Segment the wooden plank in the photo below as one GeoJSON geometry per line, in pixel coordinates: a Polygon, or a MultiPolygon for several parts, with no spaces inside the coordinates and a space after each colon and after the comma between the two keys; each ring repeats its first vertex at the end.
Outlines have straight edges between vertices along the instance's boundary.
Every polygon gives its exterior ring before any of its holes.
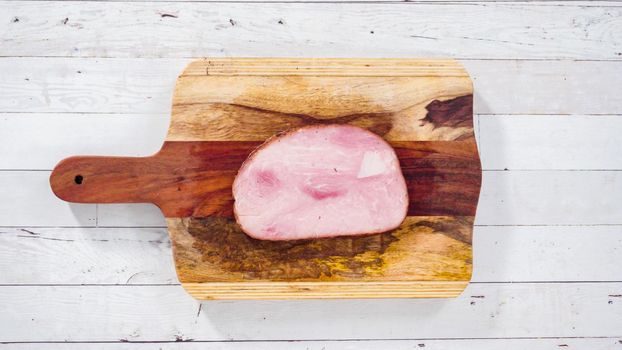
{"type": "MultiPolygon", "coordinates": [[[[147,62],[142,59],[37,58],[6,57],[0,59],[0,87],[4,91],[0,100],[0,112],[71,112],[170,115],[171,101],[175,80],[189,60],[185,59],[154,59],[147,62]]],[[[474,112],[493,114],[622,114],[622,97],[610,86],[622,86],[622,61],[572,61],[462,60],[474,82],[474,112]]]]}
{"type": "Polygon", "coordinates": [[[0,170],[50,170],[62,159],[72,155],[82,154],[87,155],[129,156],[146,156],[154,154],[161,148],[171,117],[160,114],[149,115],[139,114],[86,114],[40,113],[33,114],[9,113],[0,115],[0,137],[5,147],[0,147],[0,170]]]}
{"type": "Polygon", "coordinates": [[[481,195],[475,223],[481,225],[515,225],[622,224],[622,213],[619,209],[618,200],[622,195],[622,172],[614,171],[590,172],[580,172],[574,171],[564,172],[548,171],[514,172],[499,171],[501,172],[485,172],[482,187],[481,195]]]}
{"type": "Polygon", "coordinates": [[[620,109],[613,107],[613,103],[621,105],[622,96],[613,94],[611,87],[622,84],[622,61],[610,64],[596,61],[584,62],[552,61],[543,62],[523,61],[463,61],[474,81],[475,101],[474,109],[476,113],[487,114],[620,114],[620,109]]]}
{"type": "MultiPolygon", "coordinates": [[[[476,225],[567,225],[622,224],[622,215],[618,209],[617,201],[622,195],[622,171],[600,171],[596,172],[584,171],[493,171],[484,173],[481,196],[476,217],[476,225]]],[[[8,200],[0,201],[0,226],[93,226],[95,206],[64,203],[53,195],[49,187],[49,172],[45,171],[33,172],[9,171],[0,173],[0,191],[8,200]]],[[[165,226],[163,216],[155,206],[139,204],[131,205],[115,205],[98,205],[98,221],[100,226],[124,227],[131,226],[165,226]]]]}
{"type": "MultiPolygon", "coordinates": [[[[5,284],[175,284],[179,283],[174,269],[168,234],[164,228],[54,228],[27,227],[23,228],[0,228],[0,285],[5,284]],[[28,266],[28,270],[11,268],[19,264],[28,266]]],[[[476,227],[474,233],[473,282],[500,282],[593,281],[622,281],[619,267],[622,263],[620,232],[622,228],[618,226],[511,226],[507,227],[476,227]]]]}
{"type": "Polygon", "coordinates": [[[151,343],[126,343],[122,342],[110,343],[63,343],[10,344],[11,348],[17,350],[37,350],[43,347],[52,350],[62,350],[83,349],[87,346],[94,350],[109,350],[152,349],[156,347],[161,350],[177,349],[192,350],[198,349],[213,350],[305,350],[329,350],[348,349],[369,350],[384,349],[403,350],[421,348],[429,350],[466,349],[493,350],[501,348],[508,350],[547,350],[559,348],[602,349],[619,346],[621,340],[617,337],[608,337],[600,338],[596,338],[510,339],[442,339],[386,340],[350,340],[277,342],[273,341],[247,342],[226,341],[220,342],[195,342],[151,343]]]}
{"type": "MultiPolygon", "coordinates": [[[[165,219],[160,209],[156,206],[152,204],[97,204],[98,222],[98,227],[162,227],[166,227],[165,219]]],[[[58,203],[64,203],[59,199],[57,199],[58,203]]],[[[84,204],[88,206],[93,204],[84,204]]]]}
{"type": "Polygon", "coordinates": [[[170,241],[165,228],[127,228],[121,229],[99,228],[29,228],[0,228],[0,267],[3,272],[0,278],[0,284],[178,284],[173,261],[170,241]],[[29,267],[25,269],[10,268],[18,264],[29,267]]]}
{"type": "Polygon", "coordinates": [[[0,203],[0,226],[96,226],[96,209],[94,205],[75,204],[61,203],[54,195],[51,190],[48,178],[50,173],[46,171],[40,172],[16,171],[0,172],[0,192],[2,196],[0,203]]]}
{"type": "MultiPolygon", "coordinates": [[[[147,156],[159,150],[169,122],[166,115],[119,114],[28,113],[6,113],[0,115],[0,136],[11,147],[0,147],[0,170],[51,170],[60,159],[72,155],[147,156]]],[[[479,115],[480,136],[479,148],[483,170],[528,170],[558,169],[569,170],[585,169],[592,170],[622,170],[622,154],[607,152],[615,148],[618,137],[622,132],[622,119],[614,115],[566,116],[538,115],[479,115]],[[575,142],[579,137],[583,142],[575,142]]]]}
{"type": "Polygon", "coordinates": [[[479,148],[484,169],[492,170],[559,169],[622,170],[622,152],[611,152],[619,146],[619,136],[622,132],[622,117],[609,115],[597,116],[578,116],[492,115],[479,115],[479,148]]]}
{"type": "Polygon", "coordinates": [[[0,341],[118,341],[122,339],[134,341],[217,340],[377,339],[409,339],[417,329],[416,338],[486,338],[509,337],[579,337],[593,335],[619,337],[622,303],[617,296],[622,289],[622,283],[540,283],[530,284],[515,283],[511,284],[471,284],[460,297],[452,299],[403,300],[397,299],[373,300],[337,300],[213,302],[199,303],[186,294],[180,286],[0,286],[0,313],[12,321],[11,332],[0,332],[0,341]]]}
{"type": "Polygon", "coordinates": [[[616,6],[581,6],[570,3],[564,6],[532,6],[529,2],[495,3],[486,2],[479,6],[468,3],[428,3],[378,4],[371,7],[365,4],[333,4],[235,3],[221,4],[218,11],[213,11],[213,4],[197,2],[179,3],[83,2],[78,6],[64,6],[63,2],[43,1],[12,2],[5,1],[0,4],[1,55],[30,56],[130,57],[195,57],[219,55],[247,57],[266,55],[266,47],[270,47],[270,56],[308,55],[330,57],[398,57],[527,58],[619,59],[621,43],[616,40],[616,31],[622,18],[620,8],[616,6]],[[317,17],[330,26],[330,36],[326,34],[326,26],[317,26],[317,17]]]}
{"type": "Polygon", "coordinates": [[[490,226],[486,227],[474,227],[474,264],[472,280],[477,282],[548,281],[622,281],[622,274],[619,269],[622,258],[619,253],[622,248],[622,226],[490,226]]]}
{"type": "Polygon", "coordinates": [[[0,68],[3,72],[0,82],[3,92],[0,102],[0,110],[16,112],[38,111],[46,113],[57,112],[125,113],[133,114],[140,113],[151,115],[170,115],[171,99],[177,76],[188,62],[184,59],[131,60],[123,59],[94,59],[20,58],[0,58],[0,68]]]}

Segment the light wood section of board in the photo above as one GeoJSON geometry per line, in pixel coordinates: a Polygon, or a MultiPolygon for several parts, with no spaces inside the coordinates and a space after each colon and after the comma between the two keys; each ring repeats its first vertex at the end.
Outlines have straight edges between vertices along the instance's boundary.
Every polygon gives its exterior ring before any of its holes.
{"type": "Polygon", "coordinates": [[[440,298],[455,297],[461,294],[469,282],[459,281],[451,282],[431,281],[427,282],[397,281],[395,282],[252,282],[220,283],[216,282],[208,283],[182,283],[183,287],[194,297],[201,300],[273,299],[338,299],[349,298],[366,299],[389,298],[440,298]]]}
{"type": "MultiPolygon", "coordinates": [[[[280,242],[260,241],[247,237],[232,220],[217,218],[203,219],[193,218],[168,218],[167,223],[173,246],[178,276],[182,283],[219,282],[241,283],[246,282],[298,282],[321,283],[339,282],[358,283],[383,283],[423,281],[440,282],[469,281],[472,270],[472,256],[471,243],[472,217],[408,217],[399,229],[383,234],[302,241],[280,242]]],[[[412,288],[420,288],[415,284],[412,288]]]]}
{"type": "MultiPolygon", "coordinates": [[[[171,123],[166,141],[262,141],[278,132],[314,123],[347,123],[370,129],[388,140],[446,141],[459,139],[473,133],[472,123],[451,123],[438,125],[426,118],[432,101],[447,101],[472,94],[473,88],[468,74],[458,62],[453,60],[315,59],[211,59],[192,62],[178,79],[174,94],[171,123]]],[[[472,110],[464,114],[472,119],[472,110]]]]}
{"type": "Polygon", "coordinates": [[[184,75],[191,75],[260,76],[321,76],[352,77],[361,76],[398,77],[402,76],[411,77],[415,76],[422,77],[463,77],[468,78],[468,73],[454,60],[437,60],[381,59],[320,58],[304,59],[279,58],[211,58],[192,62],[184,71],[184,75]]]}

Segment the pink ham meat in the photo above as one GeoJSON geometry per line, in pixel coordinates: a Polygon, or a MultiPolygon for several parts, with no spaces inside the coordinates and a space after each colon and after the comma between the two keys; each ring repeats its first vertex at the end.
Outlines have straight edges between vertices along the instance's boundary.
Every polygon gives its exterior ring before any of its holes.
{"type": "Polygon", "coordinates": [[[346,125],[323,125],[306,127],[273,137],[252,153],[242,166],[233,184],[234,208],[237,220],[243,230],[252,237],[265,240],[290,240],[377,233],[397,228],[406,216],[408,201],[407,188],[394,149],[380,137],[364,129],[346,125]]]}

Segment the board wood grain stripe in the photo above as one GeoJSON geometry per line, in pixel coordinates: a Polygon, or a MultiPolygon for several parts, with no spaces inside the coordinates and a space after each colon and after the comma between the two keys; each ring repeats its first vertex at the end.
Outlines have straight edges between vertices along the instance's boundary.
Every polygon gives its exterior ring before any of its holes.
{"type": "MultiPolygon", "coordinates": [[[[213,215],[231,217],[233,202],[231,186],[239,168],[253,150],[262,143],[253,141],[193,141],[187,142],[165,142],[160,152],[151,157],[138,158],[112,157],[74,157],[66,159],[57,165],[51,177],[52,188],[56,195],[65,200],[82,203],[155,203],[166,217],[201,217],[213,215]]],[[[474,215],[481,182],[481,168],[474,141],[399,141],[390,143],[396,151],[407,183],[410,200],[408,215],[474,215]]]]}
{"type": "Polygon", "coordinates": [[[468,72],[455,60],[420,60],[386,59],[350,59],[328,58],[306,59],[272,58],[259,60],[255,58],[210,58],[192,62],[184,72],[182,76],[207,75],[214,76],[218,75],[235,76],[342,76],[355,77],[359,76],[400,77],[468,77],[468,72]]]}
{"type": "Polygon", "coordinates": [[[183,283],[184,288],[193,296],[198,299],[217,300],[260,299],[330,299],[347,297],[352,298],[370,299],[377,298],[410,298],[417,297],[436,298],[455,297],[462,293],[468,282],[460,281],[436,281],[374,282],[367,281],[363,282],[330,282],[326,283],[318,282],[263,282],[203,283],[183,283]]]}
{"type": "Polygon", "coordinates": [[[471,255],[471,241],[473,217],[439,216],[411,216],[406,218],[399,228],[379,234],[287,241],[268,241],[255,239],[245,234],[234,220],[212,216],[207,218],[168,218],[167,223],[175,255],[177,273],[182,283],[196,283],[205,282],[224,283],[232,281],[249,282],[328,282],[433,281],[464,281],[470,278],[472,266],[471,255]]]}

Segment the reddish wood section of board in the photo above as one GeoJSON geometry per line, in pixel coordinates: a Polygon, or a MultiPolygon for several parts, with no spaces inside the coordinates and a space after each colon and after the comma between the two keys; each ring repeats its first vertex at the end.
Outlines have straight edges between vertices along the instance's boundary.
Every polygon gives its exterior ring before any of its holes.
{"type": "MultiPolygon", "coordinates": [[[[231,186],[238,170],[248,155],[261,143],[252,141],[191,141],[187,142],[166,142],[156,155],[149,157],[74,157],[63,160],[54,170],[51,179],[52,189],[57,196],[67,201],[86,203],[155,203],[167,217],[199,217],[216,216],[233,217],[233,202],[231,186]]],[[[434,141],[398,141],[390,142],[397,154],[407,183],[410,201],[408,215],[413,216],[449,215],[474,216],[481,182],[481,170],[476,146],[473,140],[452,142],[434,141]]]]}

